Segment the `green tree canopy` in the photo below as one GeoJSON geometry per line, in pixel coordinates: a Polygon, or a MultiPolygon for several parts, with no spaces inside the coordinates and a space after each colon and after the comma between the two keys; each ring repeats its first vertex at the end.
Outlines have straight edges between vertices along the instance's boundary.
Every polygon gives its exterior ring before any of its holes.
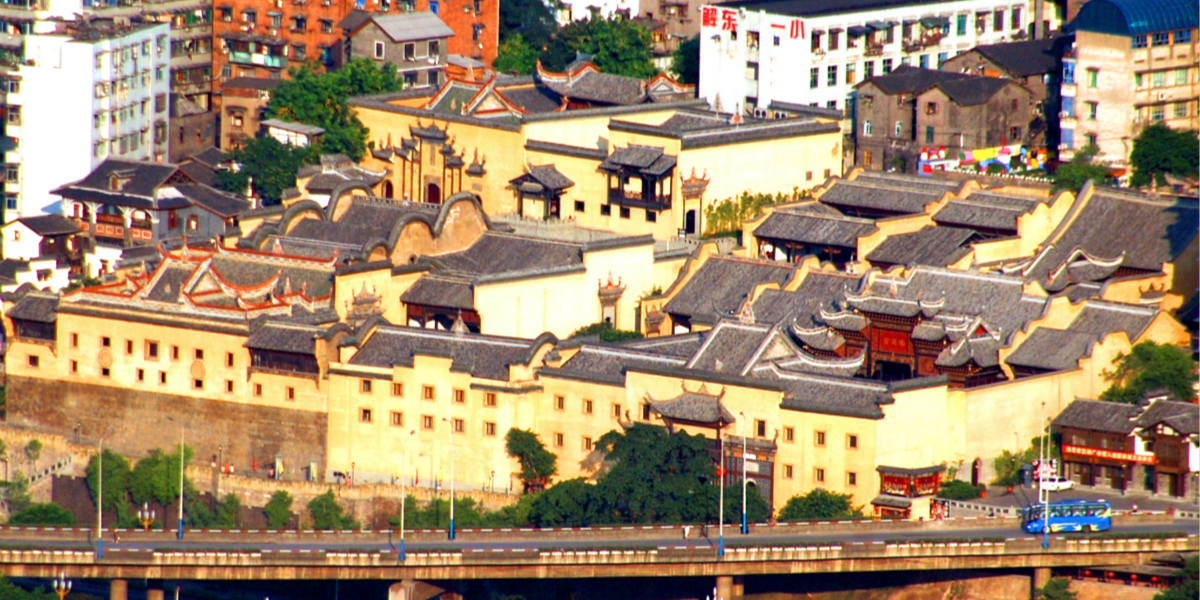
{"type": "Polygon", "coordinates": [[[699,84],[700,40],[698,34],[680,43],[672,53],[672,60],[671,69],[679,82],[687,84],[699,84]]]}
{"type": "Polygon", "coordinates": [[[964,481],[958,480],[952,480],[942,483],[939,487],[937,497],[955,500],[965,500],[974,499],[980,497],[982,486],[976,487],[964,481]]]}
{"type": "Polygon", "coordinates": [[[308,509],[313,520],[313,528],[320,530],[343,530],[358,529],[359,525],[350,515],[346,514],[343,508],[337,501],[331,489],[326,492],[312,499],[308,504],[308,509]]]}
{"type": "Polygon", "coordinates": [[[1097,184],[1103,184],[1109,170],[1101,165],[1093,164],[1092,160],[1099,151],[1095,145],[1089,145],[1077,150],[1071,161],[1059,164],[1051,175],[1052,191],[1067,190],[1077,193],[1088,180],[1092,180],[1097,184]]]}
{"type": "Polygon", "coordinates": [[[30,505],[23,510],[12,515],[9,520],[9,525],[70,526],[75,525],[75,519],[73,514],[59,504],[49,502],[30,505]]]}
{"type": "Polygon", "coordinates": [[[268,529],[282,529],[288,526],[291,516],[291,508],[293,501],[292,497],[286,490],[276,490],[271,497],[263,509],[266,516],[268,529]]]}
{"type": "Polygon", "coordinates": [[[1028,447],[1014,452],[1004,449],[992,462],[996,477],[992,483],[1003,485],[1014,485],[1020,483],[1020,469],[1023,465],[1031,463],[1041,456],[1043,439],[1049,444],[1048,451],[1050,459],[1062,459],[1058,441],[1051,436],[1039,436],[1031,439],[1028,447]]]}
{"type": "MultiPolygon", "coordinates": [[[[558,29],[554,16],[549,7],[543,0],[504,0],[499,6],[499,37],[502,46],[514,36],[521,36],[530,47],[540,53],[552,36],[558,29]]],[[[497,66],[496,70],[506,70],[497,66]]]]}
{"type": "MultiPolygon", "coordinates": [[[[130,475],[129,486],[130,495],[134,504],[141,504],[147,502],[155,502],[164,506],[178,498],[180,491],[180,457],[178,448],[173,452],[168,454],[156,448],[135,463],[130,475]]],[[[192,459],[192,450],[190,446],[184,446],[184,465],[192,459]]]]}
{"type": "Polygon", "coordinates": [[[593,64],[602,72],[646,79],[658,73],[652,62],[650,33],[638,24],[621,16],[605,19],[592,17],[586,20],[574,21],[561,29],[551,40],[542,56],[542,62],[548,69],[561,70],[579,54],[589,55],[593,64]]]}
{"type": "Polygon", "coordinates": [[[546,485],[548,479],[557,473],[556,455],[546,450],[544,445],[536,435],[530,431],[513,428],[506,435],[506,452],[512,457],[517,459],[521,467],[520,477],[525,492],[535,489],[540,489],[546,485]]]}
{"type": "Polygon", "coordinates": [[[403,81],[397,76],[395,66],[388,62],[378,66],[363,58],[353,58],[338,70],[317,73],[307,64],[289,71],[290,79],[282,81],[273,93],[266,112],[273,118],[319,126],[325,130],[317,144],[320,153],[340,153],[357,162],[365,153],[367,131],[346,102],[348,97],[400,90],[403,81]]]}
{"type": "Polygon", "coordinates": [[[540,52],[528,43],[520,33],[515,33],[502,41],[499,46],[497,56],[493,63],[493,68],[499,72],[513,72],[524,75],[531,74],[534,70],[540,52]]]}
{"type": "Polygon", "coordinates": [[[595,486],[579,478],[559,482],[542,493],[535,496],[531,506],[529,515],[531,524],[538,527],[567,527],[586,526],[599,520],[595,511],[600,504],[595,495],[595,486]]]}
{"type": "Polygon", "coordinates": [[[861,508],[854,508],[850,502],[851,494],[841,494],[829,492],[821,488],[817,488],[804,495],[796,495],[789,499],[779,513],[778,520],[787,521],[822,520],[862,518],[861,508]]]}
{"type": "Polygon", "coordinates": [[[237,170],[224,169],[217,171],[217,187],[228,192],[245,195],[248,185],[265,205],[274,205],[280,202],[284,190],[295,185],[296,172],[307,162],[314,162],[320,158],[316,146],[300,148],[282,144],[273,137],[263,135],[245,141],[242,146],[229,152],[230,159],[239,166],[237,170]]]}
{"type": "MultiPolygon", "coordinates": [[[[103,510],[111,511],[118,516],[118,520],[129,515],[128,494],[131,471],[128,461],[122,456],[107,449],[103,451],[103,510]]],[[[97,457],[93,456],[86,467],[86,482],[94,502],[99,506],[98,495],[99,474],[97,457]]]]}
{"type": "Polygon", "coordinates": [[[1181,578],[1179,582],[1155,596],[1153,600],[1194,600],[1200,596],[1200,579],[1200,556],[1193,554],[1185,559],[1184,568],[1180,571],[1181,578]]]}
{"type": "Polygon", "coordinates": [[[57,595],[44,587],[39,587],[34,590],[27,590],[15,584],[5,577],[0,577],[0,600],[57,600],[57,595]]]}
{"type": "Polygon", "coordinates": [[[36,463],[40,456],[43,446],[39,439],[36,438],[29,441],[24,448],[24,452],[30,463],[30,471],[31,473],[36,470],[36,463]]]}
{"type": "Polygon", "coordinates": [[[1134,171],[1130,183],[1136,187],[1148,185],[1153,177],[1160,184],[1165,184],[1164,174],[1184,176],[1195,176],[1200,165],[1200,141],[1195,130],[1173,130],[1160,122],[1151,125],[1142,130],[1134,141],[1130,159],[1134,171]]]}
{"type": "Polygon", "coordinates": [[[1076,600],[1076,593],[1069,589],[1070,580],[1066,578],[1052,578],[1041,588],[1036,591],[1035,600],[1076,600]]]}
{"type": "Polygon", "coordinates": [[[1190,400],[1196,398],[1193,386],[1195,382],[1196,363],[1190,354],[1183,349],[1167,344],[1158,344],[1148,341],[1134,345],[1129,352],[1117,355],[1114,369],[1104,371],[1103,375],[1110,385],[1100,396],[1102,400],[1130,403],[1139,402],[1147,392],[1164,389],[1180,400],[1190,400]]]}
{"type": "Polygon", "coordinates": [[[10,514],[22,511],[33,504],[29,489],[29,480],[20,470],[16,470],[5,492],[5,498],[10,514]]]}

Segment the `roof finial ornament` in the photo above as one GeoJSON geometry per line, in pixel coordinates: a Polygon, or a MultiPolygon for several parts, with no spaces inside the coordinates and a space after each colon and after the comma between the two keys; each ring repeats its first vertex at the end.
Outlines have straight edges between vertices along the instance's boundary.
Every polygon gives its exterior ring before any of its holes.
{"type": "Polygon", "coordinates": [[[464,335],[470,332],[462,318],[462,311],[459,310],[451,329],[452,333],[459,335],[464,335]]]}

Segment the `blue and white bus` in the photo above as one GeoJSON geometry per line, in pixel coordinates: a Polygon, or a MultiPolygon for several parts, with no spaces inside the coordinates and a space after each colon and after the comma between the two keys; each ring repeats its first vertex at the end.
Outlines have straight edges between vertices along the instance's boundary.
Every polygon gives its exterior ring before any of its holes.
{"type": "Polygon", "coordinates": [[[1069,499],[1048,503],[1049,513],[1048,519],[1044,518],[1042,504],[1030,504],[1023,509],[1022,516],[1023,530],[1029,533],[1042,533],[1043,525],[1048,523],[1050,532],[1104,531],[1111,529],[1111,506],[1107,501],[1101,500],[1094,501],[1079,499],[1069,499]]]}

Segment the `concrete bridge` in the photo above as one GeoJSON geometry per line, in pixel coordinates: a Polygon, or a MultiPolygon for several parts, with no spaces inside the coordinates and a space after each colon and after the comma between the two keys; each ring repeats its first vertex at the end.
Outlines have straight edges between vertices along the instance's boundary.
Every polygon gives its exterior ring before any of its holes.
{"type": "Polygon", "coordinates": [[[189,531],[181,542],[170,531],[122,532],[119,544],[106,541],[102,558],[97,558],[90,529],[16,528],[0,531],[0,572],[8,576],[50,578],[64,573],[68,578],[113,580],[112,598],[124,598],[124,580],[363,580],[394,581],[393,598],[412,598],[419,581],[537,578],[712,577],[719,596],[732,599],[740,595],[739,583],[745,576],[890,571],[1029,570],[1037,588],[1048,579],[1052,568],[1142,563],[1157,553],[1195,551],[1200,547],[1194,523],[1165,516],[1141,515],[1121,519],[1120,537],[1053,535],[1048,548],[1042,548],[1040,538],[1019,534],[1016,519],[985,519],[925,523],[849,522],[759,526],[749,535],[737,535],[734,528],[727,529],[725,555],[717,557],[715,527],[707,537],[685,536],[680,527],[619,527],[547,530],[462,530],[454,542],[446,541],[444,531],[418,531],[407,537],[406,551],[401,561],[394,532],[189,531]],[[1166,534],[1185,530],[1189,535],[1166,534]]]}

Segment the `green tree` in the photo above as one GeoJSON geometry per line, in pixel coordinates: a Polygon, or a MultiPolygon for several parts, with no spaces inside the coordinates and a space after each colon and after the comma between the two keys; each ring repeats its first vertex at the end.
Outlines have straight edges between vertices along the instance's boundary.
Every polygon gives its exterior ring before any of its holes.
{"type": "Polygon", "coordinates": [[[1037,591],[1036,600],[1075,600],[1077,596],[1075,592],[1069,590],[1070,579],[1065,578],[1053,578],[1037,591]]]}
{"type": "Polygon", "coordinates": [[[807,191],[794,190],[790,195],[779,193],[773,195],[756,193],[743,192],[739,198],[729,198],[710,205],[706,208],[704,216],[705,234],[709,236],[716,236],[740,231],[743,221],[758,217],[767,206],[796,201],[809,195],[807,191]]]}
{"type": "Polygon", "coordinates": [[[36,463],[39,458],[44,445],[36,438],[29,441],[24,448],[24,452],[30,463],[30,472],[33,473],[36,469],[36,463]]]}
{"type": "Polygon", "coordinates": [[[33,504],[29,489],[29,481],[21,471],[17,470],[14,474],[12,479],[9,483],[6,493],[6,500],[10,514],[21,512],[29,507],[33,504]]]}
{"type": "Polygon", "coordinates": [[[59,504],[50,502],[33,504],[12,515],[9,520],[9,525],[70,526],[75,525],[75,519],[73,514],[59,504]]]}
{"type": "Polygon", "coordinates": [[[514,33],[500,43],[496,58],[493,62],[493,68],[498,72],[513,72],[524,75],[531,74],[534,70],[539,54],[538,50],[527,43],[523,36],[519,33],[514,33]]]}
{"type": "Polygon", "coordinates": [[[1106,178],[1108,169],[1102,165],[1093,164],[1092,160],[1099,151],[1095,145],[1088,145],[1077,150],[1071,161],[1059,164],[1051,175],[1053,191],[1064,190],[1078,192],[1088,180],[1092,180],[1097,184],[1103,184],[1106,178]]]}
{"type": "Polygon", "coordinates": [[[268,527],[272,529],[282,529],[288,526],[291,516],[291,508],[293,501],[292,497],[286,490],[276,490],[271,497],[263,509],[266,516],[268,527]]]}
{"type": "Polygon", "coordinates": [[[1196,362],[1186,350],[1167,344],[1158,344],[1147,341],[1133,346],[1129,352],[1117,355],[1114,369],[1104,371],[1103,375],[1111,386],[1100,395],[1101,399],[1116,402],[1135,403],[1142,399],[1145,393],[1161,389],[1168,390],[1176,399],[1188,401],[1196,397],[1193,386],[1195,382],[1196,362]]]}
{"type": "Polygon", "coordinates": [[[326,492],[312,499],[307,505],[313,521],[313,528],[320,530],[343,530],[358,529],[359,525],[350,515],[346,514],[343,508],[337,501],[331,489],[326,492]]]}
{"type": "Polygon", "coordinates": [[[1185,559],[1184,567],[1180,572],[1181,580],[1174,585],[1156,595],[1153,600],[1194,600],[1200,596],[1200,560],[1200,556],[1193,554],[1185,559]]]}
{"type": "Polygon", "coordinates": [[[658,73],[652,62],[651,41],[649,32],[638,24],[621,16],[606,19],[592,17],[586,20],[574,21],[561,29],[544,52],[542,60],[548,68],[560,70],[578,54],[589,55],[592,63],[602,72],[646,79],[658,73]]]}
{"type": "Polygon", "coordinates": [[[241,505],[239,497],[233,493],[227,493],[215,507],[213,523],[207,527],[223,529],[234,529],[240,527],[240,513],[241,505]]]}
{"type": "Polygon", "coordinates": [[[937,496],[941,498],[956,500],[965,500],[974,499],[980,497],[981,491],[981,487],[973,486],[964,481],[958,480],[951,480],[941,484],[938,491],[937,496]]]}
{"type": "Polygon", "coordinates": [[[598,516],[593,512],[598,506],[598,500],[595,496],[595,486],[582,479],[577,478],[559,482],[550,488],[535,496],[530,507],[529,518],[531,524],[538,527],[564,527],[587,526],[597,521],[598,516]]]}
{"type": "Polygon", "coordinates": [[[860,508],[853,507],[850,501],[850,494],[841,494],[829,492],[823,489],[817,488],[804,495],[796,495],[789,499],[779,513],[779,521],[825,520],[863,518],[860,508]]]}
{"type": "Polygon", "coordinates": [[[544,49],[551,37],[559,29],[554,16],[546,2],[542,0],[504,0],[499,6],[499,38],[502,46],[515,35],[521,36],[531,48],[538,52],[544,49]]]}
{"type": "Polygon", "coordinates": [[[547,451],[537,435],[527,430],[512,428],[506,435],[506,451],[508,455],[518,460],[521,467],[519,477],[523,484],[523,491],[527,493],[534,489],[540,489],[544,487],[548,479],[557,473],[556,461],[557,457],[554,453],[547,451]]]}
{"type": "Polygon", "coordinates": [[[8,470],[9,466],[7,445],[3,439],[0,439],[0,461],[3,461],[5,465],[5,480],[9,479],[8,478],[8,470]]]}
{"type": "Polygon", "coordinates": [[[57,594],[43,587],[39,587],[34,590],[27,590],[15,584],[5,577],[0,577],[0,600],[57,600],[57,594]]]}
{"type": "Polygon", "coordinates": [[[393,64],[385,63],[379,66],[364,58],[353,58],[338,70],[318,73],[307,64],[291,70],[290,79],[282,81],[272,95],[266,111],[273,118],[319,126],[325,130],[316,145],[321,153],[342,153],[356,162],[365,154],[367,130],[354,114],[346,102],[348,97],[400,90],[402,83],[393,64]]]}
{"type": "Polygon", "coordinates": [[[272,137],[264,135],[246,141],[242,146],[229,152],[230,158],[239,166],[237,170],[221,170],[217,172],[217,187],[228,192],[245,194],[248,184],[265,205],[279,204],[284,190],[295,185],[296,172],[307,162],[313,162],[319,157],[316,147],[299,148],[282,144],[272,137]]]}
{"type": "Polygon", "coordinates": [[[568,337],[573,338],[585,336],[597,335],[601,342],[617,342],[635,339],[639,339],[644,336],[640,333],[635,331],[621,330],[615,329],[609,322],[599,322],[579,328],[568,337]]]}
{"type": "Polygon", "coordinates": [[[679,82],[689,84],[699,84],[700,40],[698,34],[680,43],[672,53],[671,70],[679,82]]]}
{"type": "MultiPolygon", "coordinates": [[[[118,523],[131,518],[129,507],[128,492],[131,473],[129,463],[123,456],[106,449],[103,454],[103,509],[117,516],[118,523]]],[[[97,457],[93,456],[86,467],[86,481],[94,503],[100,506],[98,498],[98,487],[99,481],[97,465],[97,457]]]]}
{"type": "Polygon", "coordinates": [[[1131,180],[1131,185],[1138,187],[1150,184],[1152,178],[1160,185],[1166,183],[1164,175],[1195,176],[1200,165],[1200,141],[1195,130],[1173,130],[1160,122],[1151,125],[1142,130],[1134,141],[1130,161],[1134,171],[1131,180]]]}

